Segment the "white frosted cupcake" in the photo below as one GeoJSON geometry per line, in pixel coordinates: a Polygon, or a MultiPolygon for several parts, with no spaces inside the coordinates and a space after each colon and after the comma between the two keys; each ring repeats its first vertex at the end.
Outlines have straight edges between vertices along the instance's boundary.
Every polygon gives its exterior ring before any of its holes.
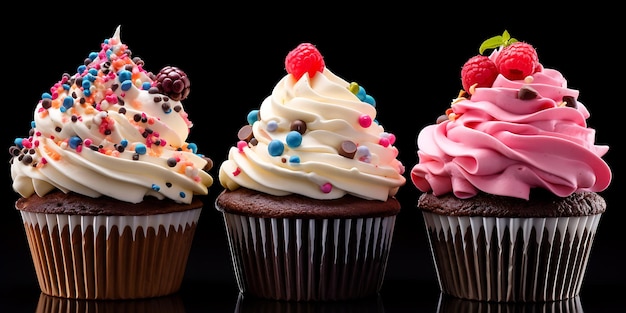
{"type": "Polygon", "coordinates": [[[375,101],[357,84],[347,82],[329,70],[316,47],[304,42],[288,54],[285,63],[288,74],[276,84],[271,95],[264,100],[258,110],[252,110],[248,116],[249,124],[242,127],[238,135],[240,141],[229,150],[228,158],[220,167],[219,180],[226,189],[216,198],[216,208],[223,213],[236,277],[240,291],[247,296],[283,300],[306,301],[344,300],[376,296],[383,283],[397,215],[401,206],[395,196],[400,186],[405,183],[404,166],[397,159],[398,152],[394,145],[395,137],[377,123],[375,101]]]}
{"type": "Polygon", "coordinates": [[[41,290],[47,295],[83,299],[132,299],[167,295],[176,292],[181,285],[192,240],[203,204],[200,197],[207,195],[213,180],[207,171],[213,166],[211,160],[197,153],[195,144],[186,142],[192,124],[181,104],[189,92],[189,78],[177,67],[166,67],[156,75],[146,71],[142,59],[134,58],[127,46],[121,43],[118,28],[113,36],[102,43],[100,52],[91,52],[74,75],[65,74],[36,104],[33,121],[28,137],[16,139],[10,150],[13,188],[20,196],[15,205],[22,217],[41,290]]]}

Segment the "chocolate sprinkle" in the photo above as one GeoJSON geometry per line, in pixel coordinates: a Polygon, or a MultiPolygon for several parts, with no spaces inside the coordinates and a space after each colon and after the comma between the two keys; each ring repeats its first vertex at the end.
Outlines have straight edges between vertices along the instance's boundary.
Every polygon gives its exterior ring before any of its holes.
{"type": "Polygon", "coordinates": [[[251,125],[246,125],[242,127],[241,127],[238,133],[238,139],[241,140],[248,142],[253,138],[253,130],[251,125]]]}
{"type": "Polygon", "coordinates": [[[538,92],[533,88],[529,86],[524,86],[522,87],[521,87],[518,93],[518,98],[522,100],[529,100],[534,99],[538,97],[538,92]]]}
{"type": "Polygon", "coordinates": [[[338,153],[342,156],[352,159],[356,153],[357,147],[355,143],[351,141],[346,140],[341,143],[338,153]]]}
{"type": "Polygon", "coordinates": [[[563,100],[565,103],[567,107],[577,108],[577,103],[576,99],[572,96],[563,96],[563,100]]]}
{"type": "Polygon", "coordinates": [[[296,120],[292,122],[290,126],[290,130],[295,131],[299,132],[297,133],[303,134],[306,132],[307,128],[307,126],[305,122],[301,120],[296,120]]]}

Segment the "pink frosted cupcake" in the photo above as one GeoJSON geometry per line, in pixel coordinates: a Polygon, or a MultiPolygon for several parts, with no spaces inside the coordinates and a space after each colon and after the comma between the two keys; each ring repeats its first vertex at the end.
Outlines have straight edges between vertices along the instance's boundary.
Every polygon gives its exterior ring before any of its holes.
{"type": "Polygon", "coordinates": [[[207,171],[213,166],[211,160],[197,153],[196,145],[185,141],[192,125],[181,103],[189,94],[189,80],[186,74],[176,67],[166,67],[156,75],[146,71],[142,60],[133,56],[127,46],[120,41],[119,26],[114,35],[102,43],[99,51],[90,53],[74,75],[66,74],[43,95],[36,105],[29,135],[15,140],[15,145],[10,148],[12,187],[20,196],[15,205],[22,217],[40,288],[47,295],[66,298],[89,299],[133,299],[167,295],[176,292],[181,285],[193,237],[203,204],[200,197],[207,195],[213,180],[207,171]]]}
{"type": "Polygon", "coordinates": [[[530,302],[568,299],[579,295],[596,229],[606,206],[605,200],[597,193],[609,187],[612,174],[602,157],[609,147],[594,144],[594,130],[585,125],[590,112],[578,99],[579,91],[567,87],[567,82],[560,72],[542,66],[532,45],[512,39],[506,31],[503,35],[488,39],[480,48],[480,54],[468,60],[461,70],[463,90],[436,124],[426,126],[418,135],[418,163],[411,170],[412,183],[423,193],[417,203],[423,214],[441,290],[445,293],[461,298],[502,302],[530,302]],[[489,56],[482,56],[484,50],[495,48],[489,56]]]}

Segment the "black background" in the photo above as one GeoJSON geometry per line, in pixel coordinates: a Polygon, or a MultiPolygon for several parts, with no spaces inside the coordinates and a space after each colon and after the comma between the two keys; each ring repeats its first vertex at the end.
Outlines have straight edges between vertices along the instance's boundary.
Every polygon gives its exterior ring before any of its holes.
{"type": "Polygon", "coordinates": [[[310,3],[310,7],[281,11],[241,4],[216,6],[209,3],[196,8],[172,2],[168,7],[145,7],[128,5],[128,11],[113,10],[104,2],[100,8],[67,7],[60,4],[35,12],[21,8],[2,11],[15,19],[2,21],[3,60],[2,141],[6,148],[3,185],[3,205],[0,213],[0,312],[35,312],[39,291],[20,216],[13,206],[17,196],[11,189],[8,149],[15,138],[27,136],[34,106],[42,94],[66,72],[73,73],[90,51],[100,51],[100,43],[112,35],[117,25],[121,25],[121,40],[146,62],[144,68],[155,73],[168,64],[184,69],[191,80],[191,94],[183,103],[193,124],[188,142],[197,142],[200,152],[213,159],[215,167],[210,171],[215,180],[198,226],[180,295],[188,312],[235,312],[237,293],[222,218],[212,206],[214,198],[222,189],[217,179],[218,167],[237,140],[236,131],[246,123],[246,114],[259,106],[278,80],[284,76],[284,56],[301,41],[314,43],[324,56],[327,67],[346,80],[359,82],[377,101],[378,121],[390,132],[396,134],[399,158],[406,166],[407,183],[397,195],[403,206],[397,221],[386,277],[381,296],[386,312],[436,312],[439,294],[422,220],[416,209],[417,190],[410,182],[408,173],[416,161],[416,137],[421,127],[434,122],[460,90],[460,68],[467,59],[476,54],[482,41],[507,29],[513,37],[535,45],[543,66],[560,70],[572,88],[580,90],[579,100],[591,111],[589,126],[597,130],[596,142],[612,147],[605,158],[615,174],[611,185],[604,193],[608,206],[597,233],[580,298],[584,312],[611,312],[620,305],[625,289],[624,251],[623,206],[618,197],[624,190],[623,169],[624,117],[624,54],[619,44],[624,39],[618,10],[610,7],[577,8],[571,12],[546,12],[544,7],[497,8],[499,13],[453,6],[440,10],[397,6],[371,7],[358,3],[342,11],[334,4],[310,3]]]}

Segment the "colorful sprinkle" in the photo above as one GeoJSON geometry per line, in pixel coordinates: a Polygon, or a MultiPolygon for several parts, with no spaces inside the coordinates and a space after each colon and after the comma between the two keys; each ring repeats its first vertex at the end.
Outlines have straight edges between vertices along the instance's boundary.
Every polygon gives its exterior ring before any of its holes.
{"type": "Polygon", "coordinates": [[[268,153],[272,156],[280,156],[284,151],[284,147],[283,143],[278,140],[272,140],[268,145],[268,153]]]}
{"type": "Polygon", "coordinates": [[[301,145],[302,141],[302,136],[299,132],[295,131],[291,131],[287,134],[286,139],[286,141],[287,145],[291,148],[299,147],[301,145]]]}
{"type": "Polygon", "coordinates": [[[326,183],[320,186],[320,190],[324,193],[329,193],[331,192],[333,187],[331,183],[326,183]]]}
{"type": "Polygon", "coordinates": [[[369,115],[364,114],[360,116],[358,121],[360,126],[364,128],[366,128],[370,127],[372,123],[372,119],[371,118],[369,115]]]}

